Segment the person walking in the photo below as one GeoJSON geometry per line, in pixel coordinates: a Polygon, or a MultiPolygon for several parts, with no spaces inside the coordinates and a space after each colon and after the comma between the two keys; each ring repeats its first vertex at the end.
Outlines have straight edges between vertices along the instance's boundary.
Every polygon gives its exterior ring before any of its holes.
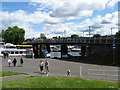
{"type": "Polygon", "coordinates": [[[23,57],[22,59],[21,57],[20,62],[22,68],[22,64],[25,63],[23,61],[23,57]]]}
{"type": "Polygon", "coordinates": [[[46,74],[48,77],[49,67],[49,62],[47,60],[45,63],[45,68],[46,74]]]}
{"type": "Polygon", "coordinates": [[[17,61],[15,57],[13,61],[14,62],[12,62],[15,68],[17,61]]]}
{"type": "Polygon", "coordinates": [[[10,65],[12,62],[10,58],[8,60],[9,68],[10,66],[10,65]]]}
{"type": "Polygon", "coordinates": [[[9,52],[7,50],[6,54],[6,58],[10,57],[9,56],[9,52]]]}
{"type": "Polygon", "coordinates": [[[40,65],[39,63],[41,75],[43,72],[43,66],[44,64],[42,60],[40,60],[40,65]]]}
{"type": "Polygon", "coordinates": [[[6,51],[3,53],[4,57],[5,59],[6,57],[6,51]]]}

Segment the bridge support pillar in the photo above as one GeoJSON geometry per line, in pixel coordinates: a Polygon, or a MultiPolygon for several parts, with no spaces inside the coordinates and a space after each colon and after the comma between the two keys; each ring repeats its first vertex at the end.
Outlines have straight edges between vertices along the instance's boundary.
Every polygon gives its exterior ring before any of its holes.
{"type": "Polygon", "coordinates": [[[34,47],[33,48],[34,58],[41,58],[42,56],[42,54],[41,45],[36,44],[32,46],[34,47]]]}
{"type": "Polygon", "coordinates": [[[46,48],[48,52],[49,54],[51,50],[50,49],[50,45],[48,44],[46,44],[46,48]]]}
{"type": "Polygon", "coordinates": [[[87,45],[86,48],[85,56],[90,56],[91,50],[90,51],[90,46],[87,45]]]}
{"type": "Polygon", "coordinates": [[[63,54],[64,55],[68,54],[67,49],[68,51],[68,48],[66,44],[62,44],[61,47],[61,58],[63,54]]]}
{"type": "Polygon", "coordinates": [[[86,52],[86,46],[81,46],[81,56],[84,57],[86,52]]]}
{"type": "Polygon", "coordinates": [[[39,45],[38,46],[38,58],[42,58],[42,44],[41,44],[39,45]]]}
{"type": "Polygon", "coordinates": [[[38,58],[38,45],[34,44],[36,45],[33,45],[33,48],[34,58],[38,58]]]}

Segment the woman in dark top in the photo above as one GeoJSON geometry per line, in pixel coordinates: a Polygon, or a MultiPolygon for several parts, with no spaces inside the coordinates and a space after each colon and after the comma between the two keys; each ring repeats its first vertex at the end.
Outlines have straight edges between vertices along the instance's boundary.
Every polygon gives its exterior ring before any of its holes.
{"type": "Polygon", "coordinates": [[[20,60],[21,68],[23,63],[24,63],[22,57],[20,60]]]}
{"type": "Polygon", "coordinates": [[[15,57],[13,61],[14,62],[12,62],[15,68],[17,61],[15,57]]]}

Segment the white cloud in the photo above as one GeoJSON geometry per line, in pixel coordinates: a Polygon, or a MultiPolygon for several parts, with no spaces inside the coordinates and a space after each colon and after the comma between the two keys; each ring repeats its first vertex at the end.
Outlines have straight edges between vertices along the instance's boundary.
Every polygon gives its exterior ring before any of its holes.
{"type": "Polygon", "coordinates": [[[39,12],[38,11],[31,14],[27,14],[26,12],[22,10],[18,10],[18,11],[11,13],[4,11],[0,11],[1,19],[0,17],[0,22],[3,22],[1,23],[0,23],[2,27],[0,27],[0,30],[6,29],[10,26],[12,27],[16,25],[25,29],[26,31],[25,37],[27,38],[30,37],[35,37],[39,36],[38,32],[35,32],[33,29],[34,25],[31,24],[45,24],[43,25],[50,24],[55,24],[61,21],[59,20],[61,19],[55,18],[53,18],[49,16],[49,15],[45,13],[39,12]]]}
{"type": "Polygon", "coordinates": [[[65,29],[66,31],[66,36],[69,36],[73,34],[78,34],[79,36],[83,36],[83,30],[84,32],[84,36],[88,36],[89,26],[91,26],[91,30],[90,28],[91,34],[98,34],[96,33],[103,35],[109,35],[111,34],[111,28],[113,28],[113,32],[112,33],[115,34],[118,30],[118,25],[117,27],[118,21],[118,13],[117,11],[110,14],[111,13],[109,13],[104,16],[105,17],[99,16],[98,16],[92,19],[87,19],[81,22],[76,24],[77,23],[72,23],[68,22],[70,23],[58,24],[53,26],[53,25],[46,26],[46,28],[44,28],[44,32],[46,30],[50,30],[46,32],[44,33],[48,33],[49,32],[51,35],[51,37],[56,36],[61,36],[65,33],[61,33],[64,32],[65,29]],[[102,24],[101,22],[105,20],[107,20],[111,23],[102,24]]]}
{"type": "Polygon", "coordinates": [[[90,16],[93,14],[93,11],[100,10],[102,10],[106,8],[106,6],[111,6],[111,7],[117,3],[119,1],[117,0],[31,0],[31,2],[33,2],[34,7],[35,5],[41,8],[39,9],[41,10],[50,9],[50,11],[52,11],[50,14],[51,17],[57,17],[67,19],[73,19],[85,17],[90,16]]]}
{"type": "Polygon", "coordinates": [[[107,6],[109,7],[113,7],[114,5],[120,1],[120,0],[110,0],[107,6]]]}
{"type": "Polygon", "coordinates": [[[48,13],[43,13],[39,11],[37,11],[29,15],[27,15],[26,19],[27,17],[26,21],[29,22],[36,24],[56,24],[60,22],[61,20],[58,18],[53,18],[48,15],[48,13]]]}
{"type": "MultiPolygon", "coordinates": [[[[86,17],[92,16],[93,12],[97,10],[102,10],[106,8],[106,6],[112,7],[116,4],[118,0],[78,0],[38,0],[32,0],[31,4],[38,7],[38,10],[33,13],[29,14],[22,10],[19,10],[15,12],[11,13],[4,11],[0,11],[0,16],[1,14],[2,18],[0,18],[1,25],[0,30],[5,29],[9,26],[14,26],[16,25],[25,29],[26,31],[26,38],[31,37],[38,37],[41,32],[46,33],[44,34],[49,34],[49,37],[58,36],[62,36],[65,29],[66,31],[66,36],[70,36],[72,34],[77,34],[81,36],[83,35],[83,31],[86,31],[85,34],[87,37],[88,31],[88,26],[92,26],[92,33],[98,33],[103,35],[110,34],[110,29],[111,27],[116,27],[116,24],[118,24],[118,12],[109,13],[107,14],[103,17],[99,15],[100,16],[95,17],[92,19],[87,19],[79,23],[73,23],[75,22],[69,23],[71,22],[65,23],[60,23],[66,20],[76,19],[80,19],[86,17]],[[43,29],[38,32],[33,30],[34,25],[32,24],[40,24],[44,25],[43,29]],[[44,11],[41,11],[42,10],[44,11]]],[[[113,28],[113,32],[114,34],[117,30],[117,28],[113,28]]]]}
{"type": "Polygon", "coordinates": [[[26,38],[30,37],[32,35],[33,37],[36,32],[35,33],[31,27],[31,24],[26,21],[26,19],[27,15],[24,11],[20,10],[18,11],[17,11],[13,13],[11,13],[3,11],[0,12],[2,19],[1,17],[0,22],[3,22],[1,23],[0,24],[2,24],[0,26],[2,26],[0,29],[1,30],[7,29],[10,25],[12,27],[16,25],[20,27],[20,28],[24,28],[26,30],[25,37],[26,38]]]}

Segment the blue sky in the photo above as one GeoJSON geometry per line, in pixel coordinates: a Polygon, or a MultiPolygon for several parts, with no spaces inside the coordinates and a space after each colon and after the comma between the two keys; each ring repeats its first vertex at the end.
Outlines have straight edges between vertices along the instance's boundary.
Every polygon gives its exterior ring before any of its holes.
{"type": "Polygon", "coordinates": [[[28,13],[33,13],[36,9],[36,7],[32,7],[29,3],[30,2],[2,2],[2,9],[3,11],[7,11],[11,13],[12,12],[18,11],[19,10],[23,10],[27,12],[28,13]]]}
{"type": "MultiPolygon", "coordinates": [[[[61,6],[57,5],[57,0],[51,0],[53,1],[51,4],[51,2],[47,0],[43,2],[38,2],[37,1],[35,2],[2,2],[2,7],[1,11],[2,13],[4,12],[6,14],[2,15],[2,26],[4,26],[0,29],[4,29],[8,27],[8,26],[12,26],[17,25],[25,29],[26,29],[26,38],[38,37],[40,33],[45,33],[43,34],[48,35],[49,33],[49,37],[58,36],[62,36],[61,33],[62,31],[63,33],[65,29],[67,31],[66,36],[70,36],[72,34],[79,34],[79,36],[83,36],[82,35],[83,30],[87,30],[89,25],[102,27],[101,28],[94,30],[93,34],[98,33],[104,35],[109,34],[111,33],[107,30],[108,31],[103,31],[104,28],[104,30],[108,29],[109,26],[115,27],[115,28],[113,32],[114,35],[117,31],[115,20],[117,21],[116,13],[118,12],[118,7],[117,0],[116,0],[116,4],[114,0],[100,0],[104,2],[102,3],[92,1],[90,2],[82,2],[79,0],[78,0],[77,4],[76,2],[72,3],[73,6],[71,6],[71,3],[72,1],[67,2],[68,6],[64,5],[66,4],[66,2],[58,0],[61,4],[61,6]],[[107,25],[102,25],[101,22],[103,21],[110,22],[111,24],[112,25],[105,24],[107,25]],[[83,8],[79,6],[83,4],[83,8]],[[8,19],[6,20],[5,18],[7,17],[8,19]],[[95,5],[94,3],[95,3],[97,4],[95,5]],[[88,6],[88,7],[85,6],[89,5],[88,6]],[[11,24],[11,25],[9,24],[10,22],[11,24]],[[93,7],[92,5],[93,2],[93,7]],[[77,29],[79,28],[80,30],[77,29]]],[[[86,31],[86,36],[88,35],[86,31]]],[[[32,0],[34,1],[36,0],[32,0]]]]}

